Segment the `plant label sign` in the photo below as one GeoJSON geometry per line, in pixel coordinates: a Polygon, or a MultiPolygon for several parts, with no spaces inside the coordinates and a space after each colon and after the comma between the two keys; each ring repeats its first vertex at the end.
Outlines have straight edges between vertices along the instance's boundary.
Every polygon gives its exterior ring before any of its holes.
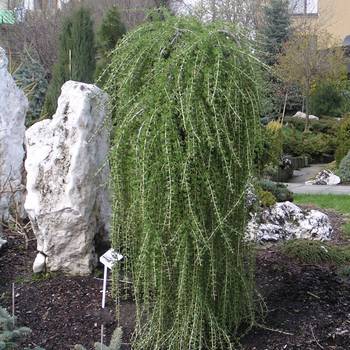
{"type": "Polygon", "coordinates": [[[100,257],[100,261],[102,264],[110,269],[119,261],[120,261],[123,259],[123,255],[119,254],[118,252],[113,249],[110,249],[100,257]]]}

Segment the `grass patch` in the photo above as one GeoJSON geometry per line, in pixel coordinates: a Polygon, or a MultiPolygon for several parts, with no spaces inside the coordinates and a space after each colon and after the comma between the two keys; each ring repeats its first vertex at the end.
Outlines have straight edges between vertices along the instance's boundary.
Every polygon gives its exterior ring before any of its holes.
{"type": "Polygon", "coordinates": [[[313,264],[326,263],[330,264],[339,265],[345,264],[350,262],[350,245],[340,246],[331,245],[327,243],[318,241],[300,240],[292,240],[287,242],[283,245],[281,249],[283,253],[291,258],[298,260],[300,263],[313,264]]]}
{"type": "Polygon", "coordinates": [[[323,209],[333,209],[337,211],[345,214],[350,213],[350,195],[334,195],[330,194],[322,195],[306,195],[296,194],[294,198],[295,203],[298,204],[310,205],[311,204],[323,209]]]}
{"type": "Polygon", "coordinates": [[[350,239],[350,221],[348,222],[342,226],[342,230],[344,238],[350,239]]]}
{"type": "Polygon", "coordinates": [[[33,273],[31,276],[31,281],[34,282],[40,282],[52,279],[58,276],[58,273],[56,272],[44,272],[40,273],[33,273]]]}

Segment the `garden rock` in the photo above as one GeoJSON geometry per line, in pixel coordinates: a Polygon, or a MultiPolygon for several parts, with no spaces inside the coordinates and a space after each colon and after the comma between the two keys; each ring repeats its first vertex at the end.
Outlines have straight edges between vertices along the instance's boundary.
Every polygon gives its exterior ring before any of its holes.
{"type": "Polygon", "coordinates": [[[33,272],[36,273],[40,273],[44,271],[45,269],[46,262],[46,258],[44,254],[40,253],[39,252],[36,256],[35,260],[33,264],[33,272]]]}
{"type": "Polygon", "coordinates": [[[335,175],[334,173],[329,170],[325,169],[316,175],[315,179],[308,181],[305,182],[305,184],[318,185],[336,185],[340,184],[341,180],[339,176],[335,175]]]}
{"type": "Polygon", "coordinates": [[[37,248],[39,254],[35,262],[42,261],[41,252],[46,257],[45,262],[47,271],[55,271],[59,270],[72,275],[88,275],[92,270],[96,261],[94,243],[96,239],[106,239],[108,235],[110,214],[110,202],[108,197],[107,186],[109,171],[106,160],[109,147],[109,137],[107,128],[105,128],[107,95],[98,88],[92,85],[70,81],[63,84],[61,96],[58,101],[58,108],[52,120],[44,120],[33,125],[26,133],[27,158],[25,164],[27,175],[27,195],[25,204],[37,241],[37,248]]]}
{"type": "MultiPolygon", "coordinates": [[[[294,118],[306,119],[307,116],[306,113],[304,113],[300,111],[296,113],[293,117],[294,118]]],[[[313,115],[309,115],[309,120],[319,120],[319,117],[313,115]]]]}
{"type": "Polygon", "coordinates": [[[23,173],[24,155],[25,119],[28,106],[28,101],[23,92],[17,87],[15,82],[8,71],[8,61],[6,55],[5,50],[0,47],[0,221],[8,221],[10,215],[23,217],[25,216],[23,208],[24,198],[23,173]]]}
{"type": "Polygon", "coordinates": [[[3,239],[0,235],[0,252],[7,244],[7,240],[3,239]]]}
{"type": "Polygon", "coordinates": [[[317,210],[305,210],[288,201],[286,202],[277,203],[273,206],[264,210],[259,214],[255,214],[248,224],[247,236],[249,240],[260,243],[275,242],[282,240],[299,239],[305,239],[325,241],[330,239],[333,231],[330,221],[327,215],[317,210]]]}

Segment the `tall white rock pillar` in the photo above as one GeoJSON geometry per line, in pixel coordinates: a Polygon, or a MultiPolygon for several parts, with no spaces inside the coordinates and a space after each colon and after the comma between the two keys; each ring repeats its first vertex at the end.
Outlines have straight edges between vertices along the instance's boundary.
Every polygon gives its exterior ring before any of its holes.
{"type": "Polygon", "coordinates": [[[58,101],[58,108],[52,120],[44,120],[35,124],[26,131],[27,158],[25,164],[27,175],[27,193],[25,208],[30,218],[37,241],[38,254],[33,268],[37,272],[45,268],[50,271],[60,271],[73,275],[85,275],[90,273],[96,261],[94,246],[95,239],[107,234],[109,226],[110,208],[107,187],[109,172],[107,157],[109,146],[109,131],[105,124],[107,101],[107,95],[96,86],[70,81],[63,84],[61,96],[58,101]]]}
{"type": "Polygon", "coordinates": [[[4,48],[0,47],[0,221],[8,221],[10,215],[15,216],[15,215],[24,216],[23,208],[24,196],[23,176],[24,166],[23,168],[25,154],[24,149],[25,125],[25,119],[28,106],[28,102],[22,90],[17,87],[15,82],[8,71],[8,62],[4,48]]]}

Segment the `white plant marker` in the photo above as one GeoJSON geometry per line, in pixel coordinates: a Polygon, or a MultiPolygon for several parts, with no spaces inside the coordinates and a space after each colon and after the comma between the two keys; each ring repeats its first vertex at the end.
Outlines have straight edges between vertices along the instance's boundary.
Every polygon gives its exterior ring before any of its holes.
{"type": "MultiPolygon", "coordinates": [[[[106,308],[105,307],[106,296],[107,284],[108,269],[112,270],[112,269],[115,264],[123,259],[123,255],[120,254],[113,249],[110,249],[100,257],[100,261],[104,266],[103,290],[102,297],[102,309],[106,308]]],[[[101,327],[101,350],[103,346],[104,329],[104,326],[102,322],[101,327]]]]}

